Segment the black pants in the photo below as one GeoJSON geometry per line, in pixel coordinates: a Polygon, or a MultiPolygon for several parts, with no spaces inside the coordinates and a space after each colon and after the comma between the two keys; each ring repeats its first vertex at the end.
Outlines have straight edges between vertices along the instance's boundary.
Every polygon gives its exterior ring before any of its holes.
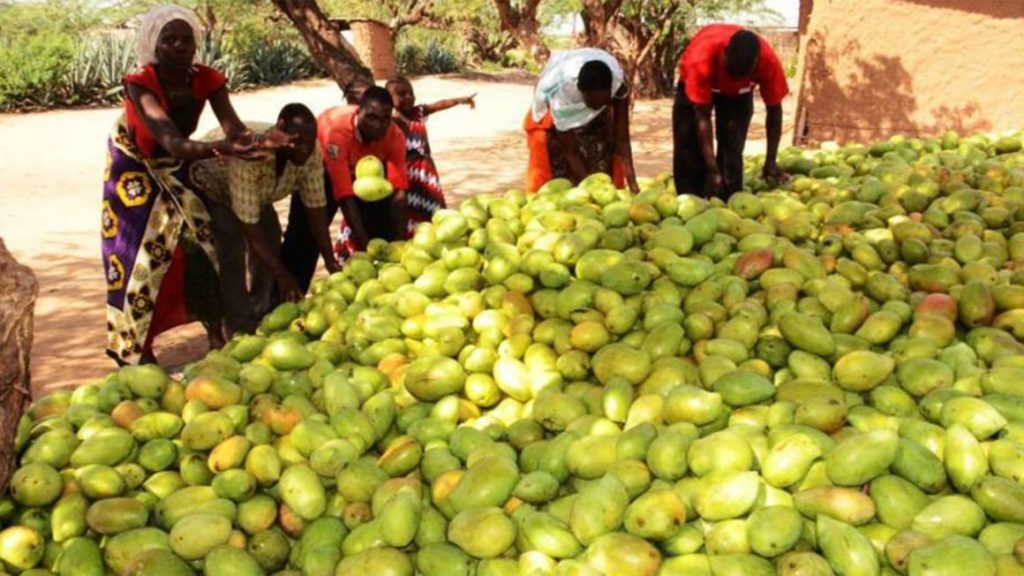
{"type": "MultiPolygon", "coordinates": [[[[289,208],[288,221],[281,252],[282,262],[297,281],[303,293],[307,292],[315,273],[320,252],[309,226],[309,220],[305,214],[305,207],[302,202],[299,194],[292,194],[289,208]]],[[[326,204],[324,208],[329,228],[338,209],[328,175],[324,171],[326,204]]]]}
{"type": "MultiPolygon", "coordinates": [[[[303,293],[307,292],[314,276],[320,254],[314,237],[309,227],[309,220],[305,215],[305,208],[298,194],[292,194],[287,227],[284,237],[281,253],[283,263],[296,280],[303,293]]],[[[364,229],[369,238],[381,238],[388,241],[395,241],[391,216],[393,197],[374,202],[367,202],[355,197],[356,204],[362,216],[364,229]]],[[[326,204],[324,208],[329,227],[339,209],[333,191],[328,173],[324,171],[326,204]]]]}
{"type": "MultiPolygon", "coordinates": [[[[743,171],[743,153],[748,129],[753,113],[753,93],[733,97],[714,94],[712,103],[714,114],[714,131],[717,142],[716,162],[722,174],[723,184],[720,195],[725,198],[742,189],[743,171]]],[[[705,196],[707,170],[700,147],[695,106],[686,96],[684,83],[678,83],[672,114],[673,132],[673,172],[677,194],[687,193],[705,196]]]]}

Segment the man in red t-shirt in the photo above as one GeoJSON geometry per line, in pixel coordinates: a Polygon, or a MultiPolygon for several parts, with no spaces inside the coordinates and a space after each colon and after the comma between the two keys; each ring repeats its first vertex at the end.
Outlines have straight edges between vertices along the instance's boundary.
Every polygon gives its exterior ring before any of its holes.
{"type": "Polygon", "coordinates": [[[736,25],[716,24],[703,27],[691,41],[679,61],[679,81],[673,109],[673,170],[677,192],[726,198],[742,188],[744,146],[753,110],[753,89],[756,84],[767,109],[767,129],[768,145],[763,174],[768,181],[784,180],[787,176],[777,165],[776,160],[782,129],[782,102],[789,90],[781,63],[769,44],[756,34],[736,25]],[[712,108],[715,114],[714,129],[711,122],[712,108]],[[717,136],[717,154],[714,140],[717,136]]]}
{"type": "Polygon", "coordinates": [[[348,251],[364,250],[370,239],[401,240],[407,238],[406,191],[408,187],[405,140],[402,132],[392,121],[393,102],[390,93],[382,87],[372,86],[363,93],[357,111],[346,108],[333,108],[326,111],[318,118],[318,138],[323,151],[324,163],[334,197],[341,209],[345,220],[341,240],[348,251]],[[353,185],[356,164],[365,156],[375,156],[384,164],[386,176],[395,192],[387,198],[371,203],[354,196],[353,185]]]}

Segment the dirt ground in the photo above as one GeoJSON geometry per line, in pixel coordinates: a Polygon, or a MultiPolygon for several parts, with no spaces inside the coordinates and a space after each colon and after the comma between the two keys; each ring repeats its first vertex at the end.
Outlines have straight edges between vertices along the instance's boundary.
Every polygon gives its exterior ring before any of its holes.
{"type": "MultiPolygon", "coordinates": [[[[99,204],[106,135],[121,109],[111,108],[0,116],[0,234],[16,258],[34,270],[40,282],[40,294],[36,309],[32,370],[34,391],[39,392],[86,383],[102,377],[116,365],[105,355],[105,309],[103,272],[100,260],[99,204]]],[[[437,115],[428,126],[435,157],[451,204],[478,193],[502,191],[522,185],[527,153],[520,125],[531,98],[532,79],[526,77],[475,75],[425,77],[413,81],[419,102],[477,93],[475,111],[463,106],[437,115]]],[[[638,101],[634,109],[632,135],[638,175],[653,175],[671,168],[671,100],[638,101]]],[[[340,90],[330,81],[313,81],[234,95],[232,100],[242,119],[271,121],[284,103],[304,102],[316,113],[340,103],[340,90]]],[[[157,354],[162,364],[174,367],[192,361],[206,352],[206,339],[197,324],[167,332],[157,340],[157,354]]],[[[764,117],[760,108],[755,116],[747,148],[750,154],[764,151],[764,117]]],[[[214,117],[207,108],[197,134],[216,127],[214,117]]],[[[791,102],[787,102],[784,144],[791,141],[791,102]]]]}

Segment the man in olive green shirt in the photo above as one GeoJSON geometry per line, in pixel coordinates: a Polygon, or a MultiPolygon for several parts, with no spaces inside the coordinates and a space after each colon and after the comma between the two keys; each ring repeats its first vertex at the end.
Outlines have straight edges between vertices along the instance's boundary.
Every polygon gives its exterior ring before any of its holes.
{"type": "Polygon", "coordinates": [[[324,208],[325,202],[323,161],[316,137],[316,118],[305,105],[290,104],[282,108],[277,124],[294,139],[291,145],[255,159],[221,157],[197,162],[193,177],[207,198],[220,266],[220,283],[227,324],[231,332],[254,332],[261,318],[280,300],[299,300],[303,295],[298,284],[281,259],[282,229],[273,203],[295,194],[300,198],[318,249],[330,272],[341,270],[332,249],[324,208]],[[246,286],[247,270],[250,282],[246,286]]]}

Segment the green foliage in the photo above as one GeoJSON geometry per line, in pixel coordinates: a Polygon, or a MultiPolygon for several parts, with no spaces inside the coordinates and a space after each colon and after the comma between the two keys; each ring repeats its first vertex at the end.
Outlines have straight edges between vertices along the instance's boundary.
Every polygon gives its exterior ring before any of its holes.
{"type": "Polygon", "coordinates": [[[450,35],[437,31],[421,29],[407,29],[401,33],[395,48],[397,64],[400,72],[406,75],[440,74],[455,72],[463,68],[466,56],[459,52],[459,46],[453,42],[450,35]]]}
{"type": "Polygon", "coordinates": [[[251,85],[278,85],[287,83],[296,79],[313,77],[318,73],[318,69],[304,48],[297,43],[281,40],[277,40],[262,44],[255,44],[239,58],[244,63],[245,77],[251,85]]]}
{"type": "Polygon", "coordinates": [[[122,93],[121,78],[136,67],[136,52],[134,38],[125,36],[99,35],[81,42],[77,47],[68,71],[64,79],[67,90],[64,100],[67,104],[76,105],[114,101],[122,93]]]}
{"type": "MultiPolygon", "coordinates": [[[[29,4],[0,4],[0,111],[34,110],[67,106],[115,104],[123,97],[122,78],[136,67],[135,33],[124,26],[157,1],[122,1],[100,10],[86,0],[48,0],[29,4]]],[[[237,0],[210,0],[206,2],[192,2],[200,15],[213,29],[199,45],[199,60],[227,75],[231,91],[254,86],[283,84],[296,79],[313,77],[321,73],[292,26],[274,23],[269,16],[276,14],[270,2],[259,3],[237,0]],[[203,9],[208,3],[213,12],[203,9]]]]}
{"type": "Polygon", "coordinates": [[[61,95],[58,90],[67,72],[73,53],[73,43],[71,39],[56,33],[47,33],[29,37],[17,42],[6,45],[0,45],[0,109],[15,109],[52,106],[61,100],[61,95]]]}

